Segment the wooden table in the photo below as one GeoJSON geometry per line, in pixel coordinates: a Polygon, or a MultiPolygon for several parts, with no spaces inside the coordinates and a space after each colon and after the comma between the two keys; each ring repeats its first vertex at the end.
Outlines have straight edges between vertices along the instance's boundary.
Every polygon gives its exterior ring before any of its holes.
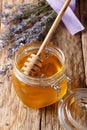
{"type": "MultiPolygon", "coordinates": [[[[59,122],[58,115],[58,105],[57,103],[45,108],[39,109],[33,109],[35,110],[26,107],[19,99],[16,95],[16,94],[12,86],[12,78],[8,76],[11,72],[11,71],[4,75],[5,76],[0,75],[0,130],[63,130],[63,129],[59,122]]],[[[65,55],[66,59],[66,72],[71,78],[73,82],[72,83],[73,87],[77,88],[78,87],[86,87],[87,83],[87,0],[77,0],[76,10],[76,14],[79,18],[83,24],[85,28],[85,30],[73,36],[70,35],[64,26],[62,22],[60,24],[52,40],[58,47],[62,49],[65,55]]],[[[23,3],[27,3],[31,1],[29,0],[1,0],[0,3],[0,10],[2,11],[4,10],[3,6],[6,4],[11,4],[18,3],[22,4],[23,3]]],[[[5,48],[4,50],[0,52],[0,67],[7,63],[11,62],[12,61],[7,61],[5,57],[6,57],[7,49],[9,48],[5,48]]],[[[4,28],[1,24],[1,29],[5,29],[4,28]]]]}

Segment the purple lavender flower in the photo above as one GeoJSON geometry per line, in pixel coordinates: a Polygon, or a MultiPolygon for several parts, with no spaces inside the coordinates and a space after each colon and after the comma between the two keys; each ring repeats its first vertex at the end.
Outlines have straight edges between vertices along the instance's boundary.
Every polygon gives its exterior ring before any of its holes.
{"type": "Polygon", "coordinates": [[[4,9],[12,9],[14,6],[15,5],[4,5],[4,9]]]}
{"type": "MultiPolygon", "coordinates": [[[[48,3],[44,2],[41,2],[40,0],[39,4],[26,4],[19,6],[21,5],[11,5],[5,6],[5,10],[6,9],[12,10],[10,9],[15,8],[17,12],[10,11],[12,12],[8,13],[4,13],[6,12],[0,13],[0,18],[1,18],[3,23],[7,26],[8,24],[8,29],[3,33],[0,36],[0,50],[6,46],[10,44],[11,44],[11,46],[8,50],[8,53],[7,58],[12,58],[13,54],[22,46],[33,41],[42,40],[45,36],[47,32],[49,29],[48,27],[50,27],[52,23],[54,18],[55,18],[55,15],[53,16],[54,11],[49,7],[51,6],[45,5],[48,3]],[[50,23],[49,26],[47,26],[48,22],[50,23]],[[48,28],[48,30],[46,29],[48,28]]],[[[5,67],[0,70],[0,74],[6,74],[7,71],[11,69],[10,65],[5,65],[5,67]]]]}
{"type": "Polygon", "coordinates": [[[4,65],[6,66],[0,70],[0,74],[3,75],[1,74],[5,75],[7,71],[12,69],[13,68],[12,64],[6,64],[8,65],[4,65]]]}

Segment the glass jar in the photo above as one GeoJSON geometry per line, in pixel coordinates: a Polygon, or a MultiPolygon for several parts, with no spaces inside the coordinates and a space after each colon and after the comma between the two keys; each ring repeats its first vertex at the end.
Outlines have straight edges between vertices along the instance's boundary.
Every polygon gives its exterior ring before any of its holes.
{"type": "MultiPolygon", "coordinates": [[[[25,62],[25,57],[27,57],[32,53],[37,53],[38,50],[41,44],[36,42],[24,46],[16,53],[14,66],[13,79],[13,85],[15,90],[17,94],[24,104],[28,106],[28,107],[35,108],[40,108],[45,107],[54,103],[58,101],[59,99],[57,98],[62,98],[67,92],[67,81],[65,73],[65,59],[64,55],[61,50],[52,44],[50,44],[47,46],[41,56],[46,58],[45,62],[47,62],[47,64],[44,64],[48,67],[43,71],[46,71],[46,75],[47,77],[40,76],[38,79],[38,77],[34,77],[28,76],[23,73],[20,68],[22,67],[24,62],[25,62]],[[53,68],[52,64],[54,64],[55,65],[57,70],[56,70],[54,74],[51,74],[51,72],[53,68]],[[60,63],[60,67],[58,67],[57,63],[57,61],[59,65],[60,63]],[[51,59],[47,58],[51,56],[52,56],[51,59]]],[[[43,61],[44,63],[44,60],[43,61]]]]}
{"type": "Polygon", "coordinates": [[[65,130],[87,130],[87,88],[79,88],[77,89],[76,89],[72,91],[66,96],[67,97],[63,99],[58,108],[58,113],[60,122],[64,129],[65,130]]]}

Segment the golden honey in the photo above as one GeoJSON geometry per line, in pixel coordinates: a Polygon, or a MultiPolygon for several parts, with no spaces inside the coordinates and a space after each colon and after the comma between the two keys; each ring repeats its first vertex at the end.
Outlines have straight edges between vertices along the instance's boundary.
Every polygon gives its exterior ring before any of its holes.
{"type": "Polygon", "coordinates": [[[37,70],[33,75],[27,75],[29,76],[24,75],[21,69],[29,56],[33,53],[37,53],[38,50],[40,46],[39,43],[33,43],[29,45],[26,45],[19,50],[16,55],[14,67],[13,78],[13,85],[15,90],[17,94],[24,104],[28,106],[28,107],[35,108],[41,108],[52,104],[58,101],[58,97],[61,98],[66,94],[67,90],[67,81],[68,80],[64,79],[60,82],[58,82],[57,86],[61,88],[59,90],[57,94],[57,90],[52,87],[55,82],[62,78],[63,74],[64,76],[65,70],[64,72],[65,66],[65,61],[63,53],[57,48],[53,45],[49,45],[42,53],[40,58],[43,60],[42,65],[42,67],[37,70]]]}

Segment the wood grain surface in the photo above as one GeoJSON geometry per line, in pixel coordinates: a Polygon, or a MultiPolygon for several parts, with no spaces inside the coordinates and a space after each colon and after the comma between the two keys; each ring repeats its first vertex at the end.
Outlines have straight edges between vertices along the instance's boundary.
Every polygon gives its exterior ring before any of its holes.
{"type": "MultiPolygon", "coordinates": [[[[12,71],[9,71],[6,75],[2,76],[0,74],[0,130],[63,130],[62,126],[60,124],[58,117],[58,103],[52,105],[45,108],[39,109],[32,109],[28,108],[20,101],[15,92],[12,86],[12,76],[11,78],[12,71]]],[[[70,35],[66,29],[62,22],[61,22],[52,39],[53,42],[64,52],[66,59],[66,72],[72,80],[72,86],[73,88],[82,87],[86,87],[87,83],[87,37],[87,0],[77,0],[76,10],[76,14],[83,24],[85,28],[85,30],[73,36],[70,35]]],[[[33,0],[2,0],[0,2],[0,11],[4,11],[4,5],[7,4],[21,4],[30,2],[33,0]]],[[[6,48],[0,51],[0,68],[5,67],[3,66],[7,63],[13,63],[13,60],[7,60],[6,58],[8,46],[6,48]]],[[[1,30],[4,30],[4,27],[1,23],[0,29],[1,27],[1,30]]],[[[34,2],[38,0],[34,0],[34,2]]]]}

